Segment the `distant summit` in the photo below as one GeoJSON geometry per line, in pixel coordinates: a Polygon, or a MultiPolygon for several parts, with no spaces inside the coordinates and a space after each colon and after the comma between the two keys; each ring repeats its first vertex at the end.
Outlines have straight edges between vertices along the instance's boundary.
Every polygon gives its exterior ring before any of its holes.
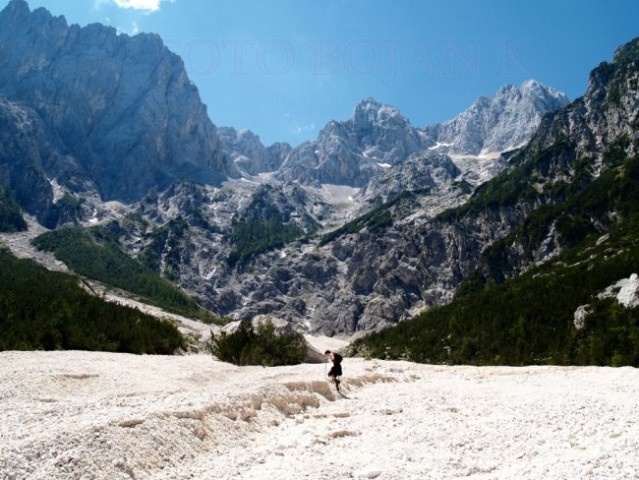
{"type": "Polygon", "coordinates": [[[569,101],[566,95],[553,88],[546,86],[535,80],[528,80],[519,87],[508,85],[500,88],[494,96],[490,97],[481,96],[465,111],[450,121],[430,126],[424,130],[448,153],[464,155],[477,155],[501,152],[526,145],[539,125],[543,115],[568,105],[569,101]]]}
{"type": "Polygon", "coordinates": [[[14,20],[16,18],[27,16],[31,13],[28,3],[24,0],[11,0],[7,5],[3,11],[13,16],[14,20]]]}
{"type": "Polygon", "coordinates": [[[286,180],[294,180],[310,184],[333,184],[360,187],[366,185],[374,176],[390,166],[407,159],[412,155],[425,151],[433,142],[411,125],[409,120],[401,114],[397,108],[369,98],[358,103],[351,118],[343,122],[331,121],[321,130],[317,140],[305,143],[294,149],[283,164],[277,176],[286,180]]]}
{"type": "Polygon", "coordinates": [[[365,124],[376,125],[380,125],[383,123],[395,120],[401,123],[409,124],[409,120],[402,116],[399,110],[394,106],[382,104],[373,98],[370,97],[359,102],[354,111],[353,119],[356,124],[367,125],[365,124]]]}
{"type": "Polygon", "coordinates": [[[230,154],[231,158],[235,165],[242,173],[252,176],[267,172],[272,172],[278,170],[286,157],[292,149],[290,145],[282,142],[278,142],[268,147],[264,146],[257,135],[247,129],[237,130],[231,127],[218,127],[218,133],[223,149],[230,154]]]}

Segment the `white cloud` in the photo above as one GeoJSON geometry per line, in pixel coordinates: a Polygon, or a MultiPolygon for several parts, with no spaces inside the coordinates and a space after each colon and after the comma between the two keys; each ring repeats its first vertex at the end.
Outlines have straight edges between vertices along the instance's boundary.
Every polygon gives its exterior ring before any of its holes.
{"type": "Polygon", "coordinates": [[[140,31],[139,24],[135,21],[131,22],[131,23],[129,28],[117,27],[116,28],[117,33],[118,35],[125,34],[131,36],[137,35],[140,31]]]}
{"type": "Polygon", "coordinates": [[[126,9],[144,10],[151,11],[155,11],[159,10],[160,6],[161,0],[114,0],[114,2],[118,7],[126,9]]]}
{"type": "MultiPolygon", "coordinates": [[[[159,11],[162,1],[169,1],[169,3],[174,3],[176,0],[112,0],[118,7],[125,9],[143,10],[149,12],[159,11]]],[[[105,1],[103,0],[96,0],[97,2],[102,3],[105,1]]]]}

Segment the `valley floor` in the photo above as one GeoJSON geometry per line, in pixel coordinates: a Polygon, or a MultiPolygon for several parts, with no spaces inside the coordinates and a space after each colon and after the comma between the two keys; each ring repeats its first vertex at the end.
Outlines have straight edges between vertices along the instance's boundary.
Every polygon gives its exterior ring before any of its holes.
{"type": "Polygon", "coordinates": [[[163,357],[81,352],[1,352],[0,357],[0,479],[270,479],[326,479],[373,478],[386,479],[636,479],[639,475],[639,369],[538,367],[512,368],[443,367],[345,358],[342,398],[324,380],[325,364],[275,368],[239,367],[221,363],[206,355],[163,357]]]}

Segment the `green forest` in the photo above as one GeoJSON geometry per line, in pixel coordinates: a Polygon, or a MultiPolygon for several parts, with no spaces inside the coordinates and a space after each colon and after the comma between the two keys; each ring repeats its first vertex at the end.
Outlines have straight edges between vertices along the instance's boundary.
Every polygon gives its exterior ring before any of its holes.
{"type": "Polygon", "coordinates": [[[22,216],[20,208],[16,202],[9,196],[9,192],[2,186],[0,184],[0,232],[15,232],[27,230],[27,225],[22,216]]]}
{"type": "Polygon", "coordinates": [[[78,284],[78,278],[66,274],[51,272],[29,260],[18,259],[5,249],[0,248],[0,333],[0,350],[79,350],[121,352],[140,354],[172,354],[178,349],[186,347],[185,339],[171,322],[158,320],[137,310],[106,302],[84,291],[78,284]]]}
{"type": "Polygon", "coordinates": [[[294,225],[284,224],[276,219],[269,219],[265,221],[245,220],[234,222],[232,242],[234,246],[227,260],[228,264],[232,267],[236,266],[242,266],[255,256],[283,246],[303,236],[305,231],[294,225]]]}
{"type": "Polygon", "coordinates": [[[353,348],[356,353],[382,358],[403,359],[427,363],[493,365],[526,365],[533,364],[639,366],[639,309],[626,309],[613,298],[597,299],[596,294],[621,279],[639,271],[639,223],[621,230],[599,245],[592,241],[580,248],[563,254],[547,265],[536,268],[517,278],[456,298],[451,304],[431,309],[413,319],[355,342],[353,348]],[[574,325],[574,312],[581,305],[590,304],[590,312],[584,330],[577,330],[574,325]]]}
{"type": "Polygon", "coordinates": [[[94,227],[89,229],[65,228],[46,233],[34,239],[33,243],[39,249],[53,252],[57,259],[62,261],[77,274],[102,282],[106,285],[124,290],[140,296],[146,301],[169,311],[209,322],[222,322],[222,320],[201,308],[194,300],[169,282],[163,279],[136,260],[131,258],[122,251],[115,234],[106,227],[94,227]]]}

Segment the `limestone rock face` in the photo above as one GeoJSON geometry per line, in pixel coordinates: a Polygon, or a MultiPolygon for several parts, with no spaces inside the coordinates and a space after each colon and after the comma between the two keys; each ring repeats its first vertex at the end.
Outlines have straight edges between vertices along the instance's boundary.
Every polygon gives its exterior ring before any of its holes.
{"type": "Polygon", "coordinates": [[[465,111],[449,121],[427,127],[425,131],[436,140],[438,147],[451,154],[476,155],[507,151],[525,145],[534,134],[543,116],[547,113],[560,109],[569,103],[568,98],[562,93],[535,80],[528,80],[519,87],[511,85],[504,86],[492,97],[480,97],[465,111]]]}
{"type": "Polygon", "coordinates": [[[574,313],[574,318],[573,323],[576,330],[583,330],[586,326],[587,322],[587,318],[590,312],[588,305],[580,305],[574,313]]]}
{"type": "Polygon", "coordinates": [[[52,142],[55,137],[36,111],[18,102],[11,101],[0,95],[0,185],[9,186],[16,200],[24,211],[34,216],[45,227],[52,228],[74,218],[84,206],[80,203],[72,200],[73,192],[95,192],[95,185],[87,178],[81,165],[78,164],[73,156],[66,154],[64,149],[52,142]]]}
{"type": "Polygon", "coordinates": [[[64,17],[54,17],[43,8],[31,12],[25,0],[12,0],[0,14],[0,94],[35,111],[45,125],[51,143],[55,145],[95,183],[102,200],[134,201],[142,197],[150,187],[164,188],[177,179],[188,179],[216,183],[235,173],[233,166],[221,150],[215,127],[210,120],[196,88],[187,77],[182,60],[167,49],[157,35],[140,34],[133,37],[117,34],[115,29],[96,24],[81,28],[76,25],[69,26],[64,17]]]}
{"type": "Polygon", "coordinates": [[[416,128],[394,107],[382,104],[370,98],[358,104],[352,117],[344,122],[332,121],[324,127],[315,141],[302,144],[290,153],[277,175],[280,179],[288,181],[298,181],[303,184],[331,184],[361,187],[367,184],[375,175],[415,154],[425,151],[434,143],[416,128]]]}
{"type": "MultiPolygon", "coordinates": [[[[376,173],[361,192],[368,192],[366,198],[396,199],[382,204],[371,203],[367,213],[319,244],[311,255],[310,250],[303,256],[284,248],[285,255],[271,254],[263,264],[275,269],[295,272],[289,281],[300,289],[295,291],[303,301],[295,311],[285,295],[280,296],[283,302],[271,311],[294,318],[305,318],[311,329],[329,333],[370,331],[409,317],[420,309],[450,301],[455,290],[468,275],[480,266],[480,272],[490,278],[500,274],[502,279],[525,270],[530,263],[540,261],[564,248],[551,225],[538,250],[532,252],[532,260],[515,236],[498,261],[509,267],[497,273],[493,264],[481,265],[482,253],[490,246],[507,237],[536,209],[560,200],[550,194],[557,183],[571,185],[577,192],[607,169],[616,167],[615,151],[624,156],[637,154],[638,136],[639,86],[639,40],[635,40],[618,51],[612,64],[603,64],[593,70],[588,90],[583,97],[541,118],[528,144],[506,160],[505,170],[497,180],[480,188],[474,198],[464,197],[461,202],[469,205],[449,215],[436,215],[455,203],[455,172],[447,161],[457,154],[437,145],[421,158],[417,154],[385,167],[382,173],[376,173]],[[305,257],[323,265],[330,265],[336,277],[325,276],[320,284],[307,269],[295,270],[305,257]],[[521,183],[521,189],[514,190],[500,201],[481,202],[494,189],[508,186],[508,181],[521,183]],[[416,188],[418,184],[437,193],[436,198],[416,188]],[[583,172],[578,165],[586,160],[591,166],[583,172]],[[402,184],[408,186],[402,195],[396,196],[402,184]]],[[[301,148],[311,149],[315,146],[310,143],[301,148]]],[[[334,132],[340,125],[331,126],[334,132]]]]}
{"type": "Polygon", "coordinates": [[[632,274],[625,284],[620,290],[617,296],[617,301],[621,304],[627,308],[636,308],[639,304],[639,278],[637,274],[632,274]]]}
{"type": "Polygon", "coordinates": [[[259,137],[249,130],[237,130],[231,127],[218,127],[218,134],[223,149],[228,152],[236,167],[245,174],[254,176],[262,173],[273,172],[278,170],[292,149],[287,143],[279,142],[267,147],[262,144],[259,137]]]}

